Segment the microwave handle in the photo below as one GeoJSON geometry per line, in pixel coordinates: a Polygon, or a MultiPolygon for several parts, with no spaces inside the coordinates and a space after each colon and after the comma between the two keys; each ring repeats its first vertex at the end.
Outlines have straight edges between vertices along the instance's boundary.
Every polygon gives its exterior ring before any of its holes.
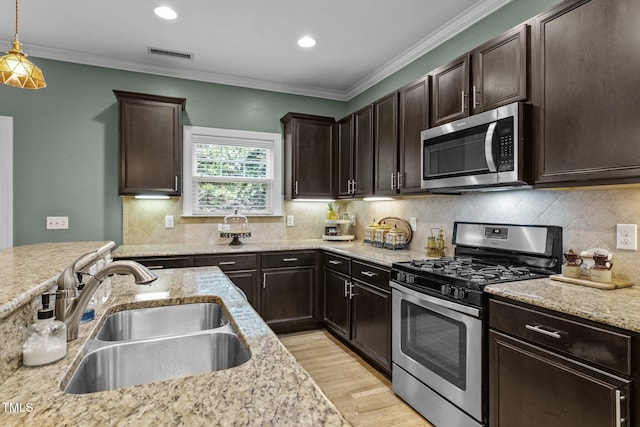
{"type": "Polygon", "coordinates": [[[497,172],[497,170],[494,159],[493,154],[493,144],[492,144],[494,132],[498,122],[492,122],[489,126],[485,138],[485,156],[488,167],[490,172],[497,172]]]}

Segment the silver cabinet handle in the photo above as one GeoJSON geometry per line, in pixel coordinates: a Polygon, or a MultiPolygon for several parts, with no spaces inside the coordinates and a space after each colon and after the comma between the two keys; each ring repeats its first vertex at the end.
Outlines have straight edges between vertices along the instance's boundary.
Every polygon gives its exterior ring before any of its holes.
{"type": "Polygon", "coordinates": [[[222,261],[217,264],[219,265],[235,265],[236,262],[234,261],[222,261]]]}
{"type": "Polygon", "coordinates": [[[334,260],[329,260],[329,263],[334,265],[338,265],[342,263],[342,261],[334,260]]]}
{"type": "Polygon", "coordinates": [[[294,184],[294,194],[297,195],[298,193],[298,181],[296,180],[294,184]]]}
{"type": "Polygon", "coordinates": [[[263,289],[266,289],[266,273],[263,273],[263,289]]]}
{"type": "Polygon", "coordinates": [[[527,329],[544,335],[558,339],[562,338],[561,337],[560,333],[559,333],[555,331],[549,331],[544,329],[538,325],[532,325],[526,324],[525,327],[527,329]]]}
{"type": "Polygon", "coordinates": [[[402,187],[402,174],[399,172],[397,172],[397,188],[399,191],[402,187]]]}
{"type": "Polygon", "coordinates": [[[354,293],[353,289],[354,287],[353,283],[351,281],[349,284],[349,299],[353,299],[354,293]]]}
{"type": "Polygon", "coordinates": [[[367,271],[362,271],[362,274],[366,276],[371,278],[372,277],[378,276],[376,275],[378,274],[373,272],[367,271]]]}
{"type": "Polygon", "coordinates": [[[298,258],[283,258],[282,261],[285,262],[291,262],[298,261],[298,258]]]}
{"type": "Polygon", "coordinates": [[[153,270],[164,269],[164,266],[162,265],[148,265],[150,266],[146,266],[147,269],[153,270]]]}
{"type": "Polygon", "coordinates": [[[477,102],[477,95],[479,92],[476,88],[475,84],[473,87],[473,107],[474,109],[480,106],[479,102],[477,102]]]}
{"type": "Polygon", "coordinates": [[[467,109],[466,105],[465,104],[466,95],[464,90],[462,90],[461,93],[462,108],[461,112],[464,113],[467,109]]]}
{"type": "Polygon", "coordinates": [[[350,282],[347,280],[345,280],[344,283],[344,297],[347,298],[349,294],[349,290],[350,282]]]}
{"type": "Polygon", "coordinates": [[[352,180],[353,187],[352,190],[353,194],[356,194],[358,190],[357,191],[357,187],[358,181],[354,180],[352,180]]]}
{"type": "Polygon", "coordinates": [[[395,183],[396,175],[395,173],[391,173],[391,190],[395,190],[396,185],[395,183]]]}
{"type": "Polygon", "coordinates": [[[178,176],[175,176],[174,187],[174,191],[177,192],[178,190],[178,176]]]}
{"type": "Polygon", "coordinates": [[[625,398],[624,394],[623,396],[620,390],[615,390],[616,405],[615,408],[616,427],[622,427],[622,424],[626,423],[626,421],[622,416],[622,403],[625,399],[625,398]]]}

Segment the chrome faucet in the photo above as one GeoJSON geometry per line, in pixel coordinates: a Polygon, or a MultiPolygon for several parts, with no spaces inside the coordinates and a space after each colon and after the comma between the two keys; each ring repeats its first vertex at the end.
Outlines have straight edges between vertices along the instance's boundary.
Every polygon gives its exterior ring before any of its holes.
{"type": "Polygon", "coordinates": [[[84,254],[69,265],[59,277],[57,283],[55,314],[57,319],[64,322],[67,327],[67,341],[72,341],[78,337],[80,319],[94,293],[103,281],[111,274],[133,274],[136,284],[147,284],[157,279],[157,275],[144,266],[134,261],[123,260],[111,262],[91,276],[81,292],[77,291],[79,283],[75,273],[75,269],[77,262],[88,254],[84,254]]]}

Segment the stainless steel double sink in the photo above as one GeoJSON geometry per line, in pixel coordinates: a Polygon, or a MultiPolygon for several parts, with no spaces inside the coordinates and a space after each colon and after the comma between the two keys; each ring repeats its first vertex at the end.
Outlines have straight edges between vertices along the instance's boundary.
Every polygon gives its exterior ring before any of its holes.
{"type": "Polygon", "coordinates": [[[109,315],[97,333],[95,339],[88,344],[88,349],[64,389],[65,393],[80,394],[111,390],[163,380],[189,376],[235,367],[247,362],[251,356],[250,352],[242,343],[226,317],[221,305],[216,303],[193,303],[122,311],[109,315]]]}

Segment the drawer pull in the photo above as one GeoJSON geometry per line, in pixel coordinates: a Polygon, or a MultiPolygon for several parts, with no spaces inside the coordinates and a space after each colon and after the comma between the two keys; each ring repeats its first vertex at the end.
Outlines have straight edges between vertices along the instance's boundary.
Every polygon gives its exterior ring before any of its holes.
{"type": "Polygon", "coordinates": [[[371,278],[377,276],[377,273],[372,272],[368,271],[362,271],[362,274],[366,276],[371,278]]]}
{"type": "Polygon", "coordinates": [[[342,263],[341,261],[335,260],[329,260],[329,263],[334,265],[338,265],[342,263]]]}
{"type": "Polygon", "coordinates": [[[149,265],[145,267],[151,270],[155,270],[164,269],[164,266],[162,265],[149,265]]]}
{"type": "Polygon", "coordinates": [[[527,329],[544,335],[558,339],[562,338],[561,337],[560,333],[553,331],[548,331],[537,325],[531,326],[533,325],[526,324],[525,327],[527,329]]]}
{"type": "Polygon", "coordinates": [[[616,427],[622,427],[622,426],[626,421],[622,416],[622,403],[625,399],[625,398],[624,394],[623,396],[620,390],[615,390],[616,405],[615,409],[616,427]]]}
{"type": "Polygon", "coordinates": [[[235,265],[236,262],[234,261],[222,261],[217,264],[219,265],[235,265]]]}
{"type": "Polygon", "coordinates": [[[298,261],[298,258],[283,258],[282,261],[285,262],[293,262],[298,261]]]}

